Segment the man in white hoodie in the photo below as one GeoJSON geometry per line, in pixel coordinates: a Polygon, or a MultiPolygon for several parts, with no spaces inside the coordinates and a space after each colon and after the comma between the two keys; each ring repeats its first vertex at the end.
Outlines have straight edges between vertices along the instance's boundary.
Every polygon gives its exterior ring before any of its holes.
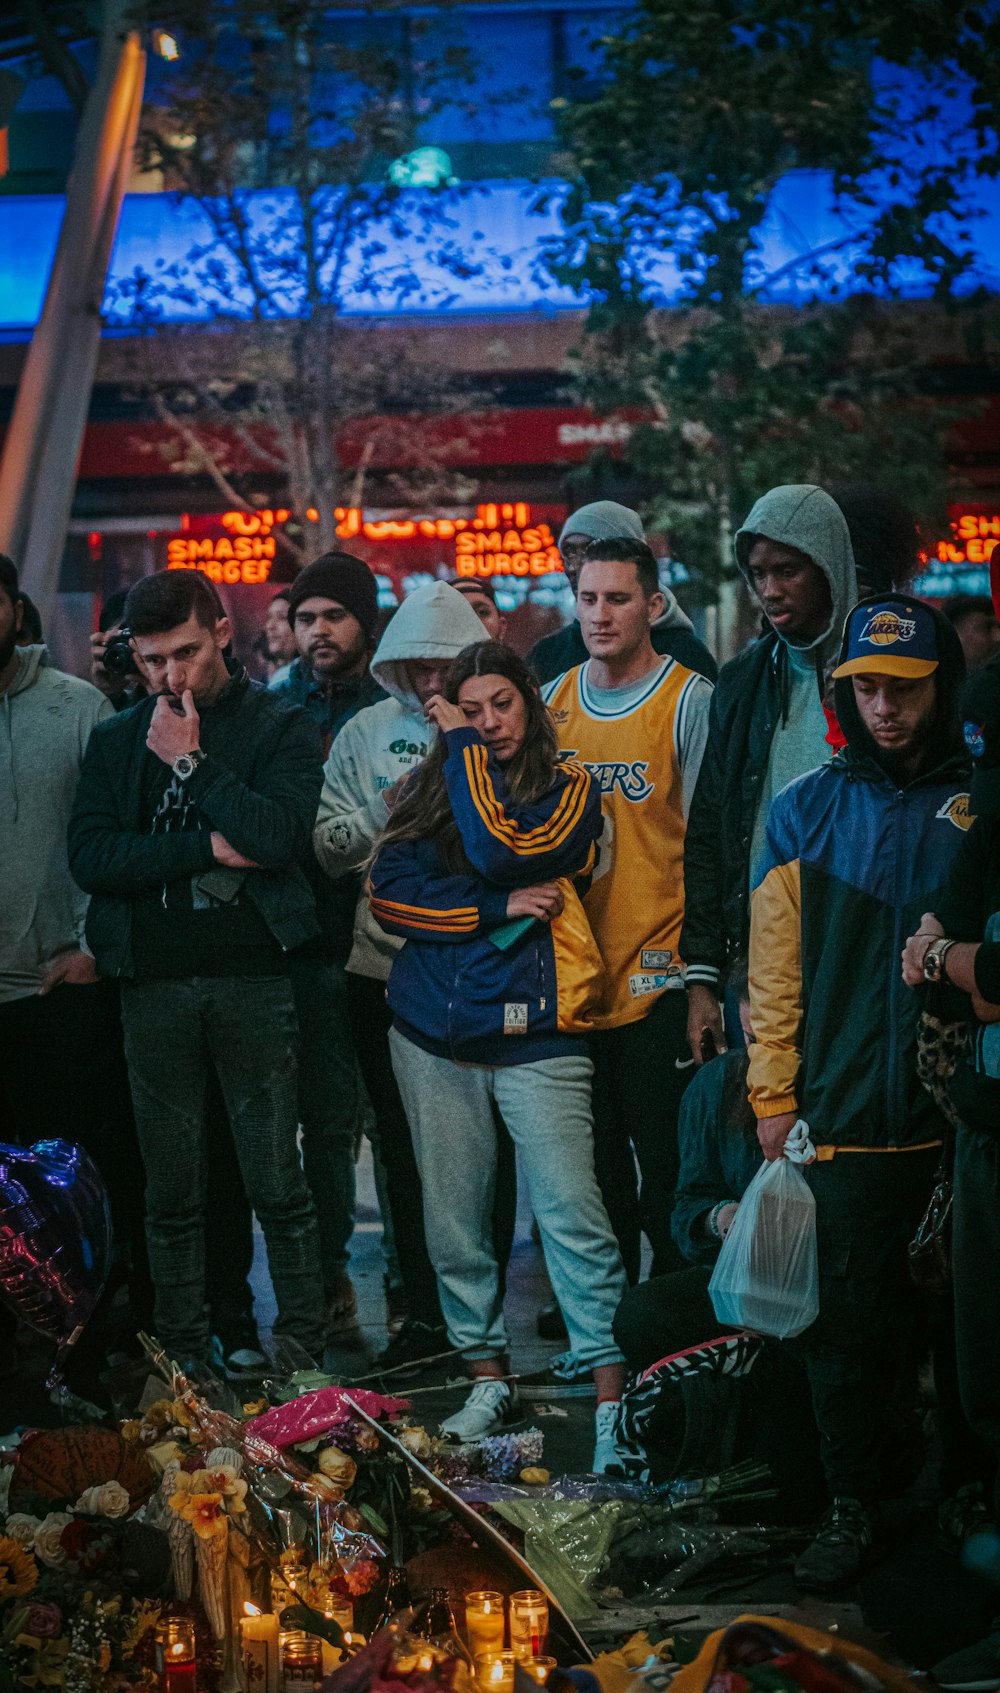
{"type": "MultiPolygon", "coordinates": [[[[428,699],[441,692],[452,661],[466,646],[488,639],[488,631],[463,594],[446,583],[434,583],[409,595],[391,620],[371,663],[371,676],[391,696],[358,713],[340,730],[327,759],[314,839],[317,861],[332,879],[344,878],[364,865],[388,816],[399,785],[427,754],[435,731],[423,714],[428,699]]],[[[409,1311],[408,1319],[381,1359],[386,1368],[442,1353],[448,1345],[439,1305],[436,1280],[425,1244],[421,1188],[408,1125],[394,1078],[388,1042],[390,1021],[384,988],[400,941],[387,935],[372,918],[363,888],[355,912],[353,946],[348,963],[349,1009],[356,1050],[375,1115],[379,1147],[385,1167],[395,1240],[409,1311]]]]}

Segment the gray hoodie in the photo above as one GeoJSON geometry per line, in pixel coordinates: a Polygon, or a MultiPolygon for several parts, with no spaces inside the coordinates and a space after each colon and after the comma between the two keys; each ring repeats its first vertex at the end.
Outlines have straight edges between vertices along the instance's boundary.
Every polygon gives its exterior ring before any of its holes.
{"type": "Polygon", "coordinates": [[[748,559],[755,540],[761,536],[803,551],[824,573],[831,589],[832,613],[826,629],[811,643],[798,644],[779,635],[786,648],[785,708],[774,734],[755,819],[750,856],[751,887],[762,848],[770,802],[791,780],[830,760],[831,750],[827,742],[828,725],[821,702],[839,653],[844,623],[858,596],[855,564],[847,524],[836,502],[822,489],[813,485],[784,485],[771,490],[757,501],[735,538],[736,561],[749,588],[748,559]]]}
{"type": "MultiPolygon", "coordinates": [[[[411,688],[407,665],[410,660],[454,659],[465,647],[489,639],[485,627],[464,596],[446,583],[435,583],[409,594],[391,620],[372,661],[371,674],[391,697],[362,710],[347,723],[334,740],[324,771],[324,784],[314,834],[315,855],[325,872],[335,879],[356,871],[368,860],[376,839],[390,817],[383,794],[425,758],[434,732],[426,721],[420,701],[411,688]]],[[[347,969],[385,981],[401,942],[385,933],[370,916],[367,895],[362,889],[355,915],[354,942],[347,969]]]]}
{"type": "Polygon", "coordinates": [[[69,874],[66,834],[84,752],[95,722],[114,715],[110,702],[91,684],[51,668],[43,645],[16,649],[13,680],[0,698],[0,1004],[35,994],[56,957],[81,945],[88,900],[69,874]]]}
{"type": "Polygon", "coordinates": [[[828,627],[813,642],[803,646],[785,640],[787,648],[809,653],[814,663],[819,658],[826,680],[839,653],[845,620],[858,598],[856,571],[848,526],[838,505],[824,490],[812,484],[776,486],[758,500],[735,537],[736,562],[752,593],[748,571],[749,555],[755,540],[762,537],[796,548],[807,555],[824,573],[831,589],[832,611],[828,627]]]}

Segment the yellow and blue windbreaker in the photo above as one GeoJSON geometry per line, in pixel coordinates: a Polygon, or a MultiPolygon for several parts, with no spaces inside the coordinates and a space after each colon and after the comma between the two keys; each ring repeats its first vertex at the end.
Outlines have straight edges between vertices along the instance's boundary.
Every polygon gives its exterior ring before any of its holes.
{"type": "Polygon", "coordinates": [[[461,1061],[493,1065],[525,1063],[582,1050],[603,982],[603,966],[575,885],[593,872],[603,826],[599,788],[581,764],[561,764],[549,793],[529,805],[521,805],[508,794],[501,770],[475,729],[448,731],[445,779],[470,871],[448,871],[434,841],[390,843],[379,852],[371,870],[371,911],[383,928],[408,942],[394,961],[387,994],[396,1028],[426,1050],[461,1061]],[[508,894],[514,889],[557,880],[565,896],[564,910],[552,923],[535,922],[511,944],[504,944],[508,894]]]}
{"type": "Polygon", "coordinates": [[[757,867],[751,901],[750,1000],[754,1042],[750,1047],[749,1093],[758,1120],[796,1111],[808,1122],[816,1146],[880,1148],[916,1146],[939,1138],[943,1120],[914,1072],[920,997],[903,985],[900,960],[904,944],[925,911],[934,910],[970,821],[967,763],[954,759],[900,790],[876,763],[847,748],[830,764],[795,780],[776,797],[769,812],[765,851],[757,867]]]}

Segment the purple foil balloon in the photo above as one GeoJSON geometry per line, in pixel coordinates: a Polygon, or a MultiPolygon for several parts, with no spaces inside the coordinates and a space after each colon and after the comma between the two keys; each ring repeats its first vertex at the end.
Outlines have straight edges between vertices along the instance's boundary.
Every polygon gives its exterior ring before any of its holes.
{"type": "Polygon", "coordinates": [[[97,1168],[82,1147],[59,1140],[46,1140],[26,1149],[0,1142],[0,1292],[21,1318],[59,1345],[59,1358],[74,1343],[94,1309],[104,1286],[111,1256],[112,1230],[106,1187],[97,1168]]]}

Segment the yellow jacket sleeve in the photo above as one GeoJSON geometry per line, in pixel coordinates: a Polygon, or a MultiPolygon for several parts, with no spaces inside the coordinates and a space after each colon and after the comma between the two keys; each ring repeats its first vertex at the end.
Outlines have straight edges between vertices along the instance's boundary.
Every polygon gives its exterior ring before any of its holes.
{"type": "Polygon", "coordinates": [[[802,1004],[800,865],[798,858],[772,865],[752,895],[749,961],[749,997],[754,1040],[750,1046],[748,1083],[751,1104],[758,1120],[797,1110],[795,1083],[800,1058],[799,1045],[802,1004]]]}

